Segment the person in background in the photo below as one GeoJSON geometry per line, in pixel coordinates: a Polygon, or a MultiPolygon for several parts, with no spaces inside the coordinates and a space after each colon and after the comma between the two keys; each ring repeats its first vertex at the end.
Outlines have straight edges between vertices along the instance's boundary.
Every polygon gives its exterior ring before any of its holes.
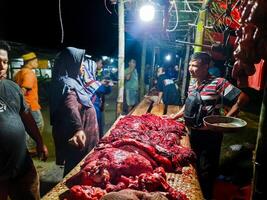
{"type": "Polygon", "coordinates": [[[151,85],[150,82],[151,82],[152,74],[153,73],[151,65],[147,64],[146,63],[144,77],[145,89],[145,93],[148,93],[151,85]]]}
{"type": "Polygon", "coordinates": [[[101,70],[103,66],[101,58],[95,58],[96,62],[86,57],[85,62],[85,66],[84,70],[85,72],[83,77],[85,85],[84,85],[87,91],[88,90],[91,95],[91,100],[94,106],[96,111],[100,137],[101,139],[104,135],[104,113],[105,95],[109,94],[112,90],[113,83],[112,81],[103,79],[104,80],[99,81],[97,81],[101,79],[96,80],[96,72],[97,70],[101,70]]]}
{"type": "MultiPolygon", "coordinates": [[[[205,52],[200,52],[192,54],[189,66],[189,72],[194,80],[190,84],[187,98],[185,104],[179,112],[170,118],[177,119],[184,116],[186,124],[190,118],[185,117],[192,107],[193,101],[190,101],[197,90],[200,95],[202,104],[201,114],[203,118],[206,116],[220,114],[220,108],[223,106],[230,106],[231,108],[225,116],[236,116],[240,110],[249,100],[248,96],[225,79],[223,78],[218,78],[211,76],[208,72],[211,60],[211,56],[205,52]],[[223,98],[224,105],[221,105],[223,98]]],[[[213,184],[217,174],[217,170],[219,163],[221,145],[223,134],[209,130],[203,124],[190,127],[190,138],[191,146],[197,156],[197,171],[200,183],[205,199],[212,199],[213,184]]]]}
{"type": "Polygon", "coordinates": [[[92,60],[94,60],[96,64],[95,76],[96,80],[101,81],[104,79],[103,74],[103,59],[100,57],[96,57],[92,60]]]}
{"type": "Polygon", "coordinates": [[[84,89],[84,83],[81,77],[83,76],[84,70],[84,60],[85,50],[72,47],[67,47],[58,54],[56,58],[52,73],[50,108],[50,117],[52,128],[52,132],[55,144],[56,156],[56,164],[61,165],[65,165],[64,172],[64,176],[79,163],[90,151],[97,143],[99,139],[98,127],[95,110],[90,98],[92,96],[84,89]]]}
{"type": "Polygon", "coordinates": [[[44,144],[38,128],[25,101],[22,93],[18,85],[12,81],[6,79],[6,75],[8,67],[8,53],[10,49],[9,45],[5,41],[0,41],[0,200],[7,200],[9,195],[9,199],[31,199],[36,200],[40,199],[39,184],[39,178],[31,158],[28,153],[25,140],[26,140],[25,129],[34,140],[36,143],[36,147],[39,158],[44,161],[47,159],[48,151],[44,144]]]}
{"type": "MultiPolygon", "coordinates": [[[[26,54],[22,55],[23,61],[24,63],[21,70],[17,73],[16,74],[14,78],[15,82],[19,85],[25,98],[26,102],[28,105],[36,123],[41,133],[42,133],[44,125],[44,123],[41,111],[41,107],[38,101],[39,101],[38,94],[38,83],[37,78],[33,70],[37,68],[38,66],[38,60],[36,54],[33,52],[31,52],[26,54]]],[[[29,137],[27,137],[27,145],[30,151],[35,151],[35,148],[33,140],[29,137]]]]}
{"type": "Polygon", "coordinates": [[[172,79],[169,79],[165,73],[165,71],[164,67],[159,67],[157,77],[158,75],[157,85],[158,91],[159,89],[158,99],[156,103],[158,104],[162,102],[160,101],[163,100],[163,103],[166,105],[181,105],[181,100],[180,93],[177,86],[172,79]]]}
{"type": "Polygon", "coordinates": [[[128,68],[125,69],[125,78],[126,82],[125,83],[126,102],[128,107],[128,112],[130,112],[138,102],[138,74],[136,68],[136,60],[132,59],[130,59],[128,63],[128,68]]]}

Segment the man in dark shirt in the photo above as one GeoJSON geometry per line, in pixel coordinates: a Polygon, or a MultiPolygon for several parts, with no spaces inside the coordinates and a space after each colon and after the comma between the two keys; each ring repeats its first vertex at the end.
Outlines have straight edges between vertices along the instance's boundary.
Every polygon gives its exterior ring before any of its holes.
{"type": "Polygon", "coordinates": [[[151,79],[153,76],[153,70],[151,65],[147,64],[146,64],[145,68],[144,77],[145,89],[145,93],[148,93],[151,86],[151,79]]]}
{"type": "Polygon", "coordinates": [[[39,130],[25,102],[22,94],[18,85],[11,81],[6,79],[8,66],[8,55],[9,47],[6,42],[0,41],[0,199],[5,200],[9,197],[12,199],[40,199],[39,188],[39,182],[37,173],[30,156],[27,151],[25,137],[25,129],[29,134],[36,142],[38,155],[43,161],[47,159],[48,152],[46,147],[43,143],[39,130]]]}
{"type": "Polygon", "coordinates": [[[162,99],[165,105],[181,105],[180,93],[176,85],[172,79],[168,78],[163,67],[159,67],[158,70],[158,74],[157,87],[159,91],[158,99],[157,103],[160,103],[162,99]]]}

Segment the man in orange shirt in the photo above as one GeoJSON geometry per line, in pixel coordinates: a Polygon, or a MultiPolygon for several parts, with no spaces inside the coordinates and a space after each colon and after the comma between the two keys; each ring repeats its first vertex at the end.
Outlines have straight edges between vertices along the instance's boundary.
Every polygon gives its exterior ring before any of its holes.
{"type": "MultiPolygon", "coordinates": [[[[21,70],[15,75],[15,81],[20,87],[24,95],[26,102],[28,105],[34,118],[39,129],[41,134],[44,126],[43,118],[40,110],[41,108],[38,102],[38,83],[37,78],[35,74],[32,70],[37,68],[38,66],[38,60],[36,54],[33,52],[32,52],[22,55],[22,56],[24,63],[21,70]]],[[[32,142],[28,141],[27,140],[28,146],[28,148],[32,148],[32,142]]]]}

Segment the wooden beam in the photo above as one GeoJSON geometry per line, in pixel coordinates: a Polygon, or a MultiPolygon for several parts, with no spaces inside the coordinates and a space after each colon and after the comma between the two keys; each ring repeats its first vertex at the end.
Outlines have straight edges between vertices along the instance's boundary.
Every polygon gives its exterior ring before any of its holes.
{"type": "Polygon", "coordinates": [[[152,105],[154,103],[146,98],[145,98],[136,106],[131,114],[131,115],[135,115],[139,116],[143,114],[147,113],[147,112],[152,105]]]}
{"type": "Polygon", "coordinates": [[[124,4],[123,0],[119,0],[118,3],[119,22],[119,44],[118,67],[118,91],[117,104],[117,108],[116,112],[118,117],[123,111],[123,106],[124,88],[124,69],[125,51],[125,40],[124,13],[124,4]]]}
{"type": "Polygon", "coordinates": [[[153,107],[150,113],[158,116],[162,116],[164,113],[164,104],[155,104],[157,105],[153,105],[153,107]]]}

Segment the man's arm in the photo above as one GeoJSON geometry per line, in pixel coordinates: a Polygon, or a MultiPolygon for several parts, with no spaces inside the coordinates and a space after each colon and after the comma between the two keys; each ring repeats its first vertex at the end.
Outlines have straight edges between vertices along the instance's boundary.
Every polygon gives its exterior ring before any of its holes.
{"type": "Polygon", "coordinates": [[[249,99],[248,95],[247,95],[243,92],[241,92],[235,104],[234,104],[226,115],[227,116],[236,116],[239,112],[242,107],[246,104],[248,103],[249,99]]]}
{"type": "Polygon", "coordinates": [[[34,119],[30,111],[26,110],[26,111],[20,113],[21,118],[27,132],[34,140],[36,142],[38,155],[41,159],[41,160],[45,161],[47,159],[48,155],[48,151],[46,146],[44,145],[42,137],[34,119]]]}
{"type": "Polygon", "coordinates": [[[179,112],[170,116],[171,119],[177,119],[183,117],[185,108],[185,105],[183,105],[183,106],[179,111],[179,112]]]}
{"type": "Polygon", "coordinates": [[[128,72],[128,73],[125,74],[125,78],[126,80],[130,80],[133,72],[135,68],[130,68],[128,72]]]}
{"type": "Polygon", "coordinates": [[[28,91],[32,89],[34,85],[35,75],[33,72],[29,72],[25,74],[22,78],[22,83],[20,85],[23,95],[26,95],[27,91],[28,91]]]}

